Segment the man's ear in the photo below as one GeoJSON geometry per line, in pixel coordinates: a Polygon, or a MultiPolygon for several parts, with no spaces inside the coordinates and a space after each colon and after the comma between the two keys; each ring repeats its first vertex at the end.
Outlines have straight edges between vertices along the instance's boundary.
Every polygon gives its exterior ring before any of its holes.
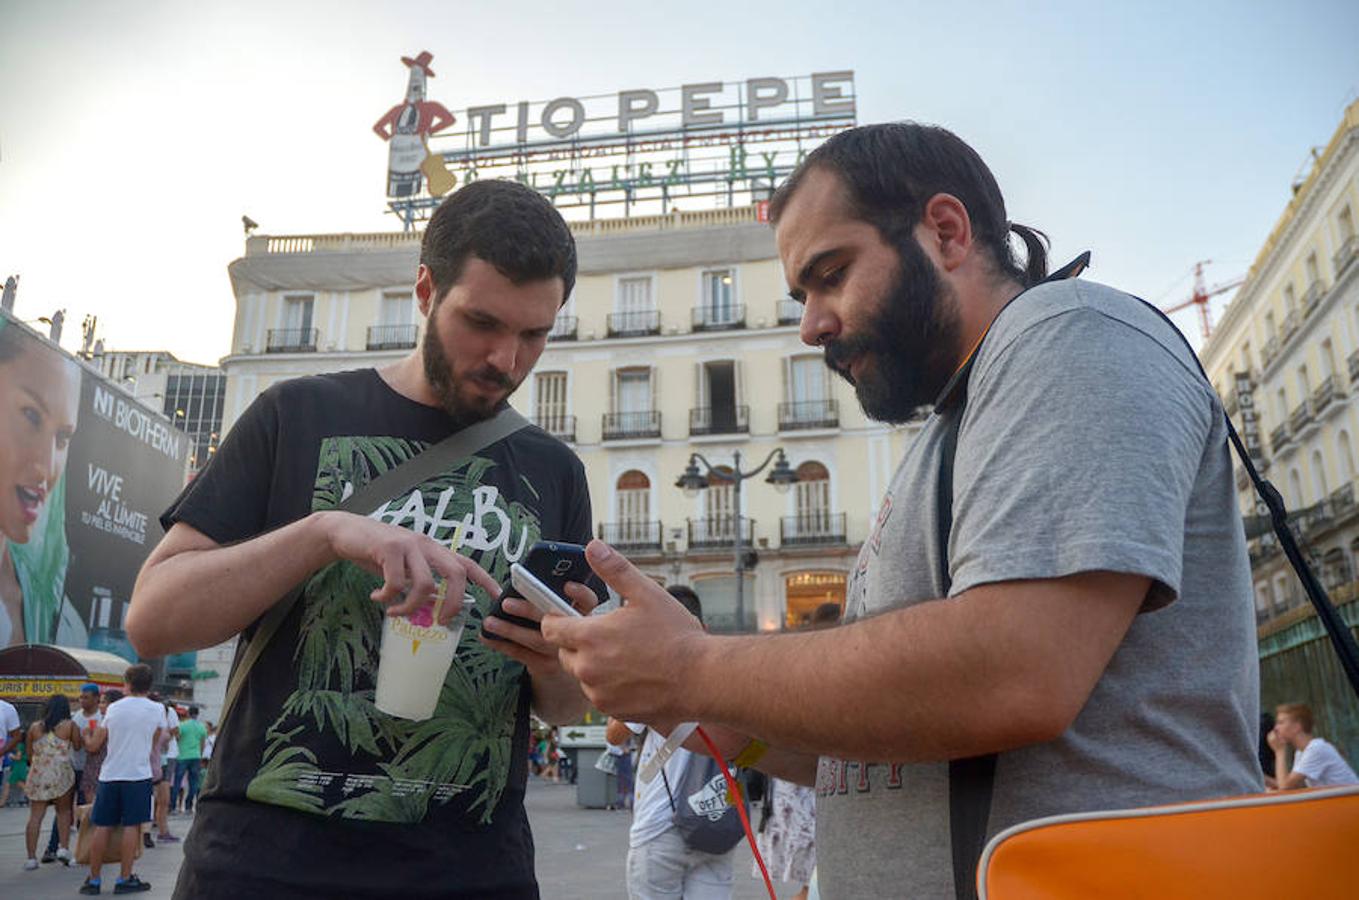
{"type": "Polygon", "coordinates": [[[971,253],[973,246],[973,233],[969,215],[965,206],[957,197],[946,193],[938,193],[929,199],[925,206],[917,236],[929,241],[931,254],[944,271],[951,272],[959,268],[971,253]]]}
{"type": "Polygon", "coordinates": [[[427,317],[430,312],[435,294],[435,287],[431,271],[426,265],[420,264],[418,268],[417,277],[415,284],[415,293],[421,315],[427,317]]]}

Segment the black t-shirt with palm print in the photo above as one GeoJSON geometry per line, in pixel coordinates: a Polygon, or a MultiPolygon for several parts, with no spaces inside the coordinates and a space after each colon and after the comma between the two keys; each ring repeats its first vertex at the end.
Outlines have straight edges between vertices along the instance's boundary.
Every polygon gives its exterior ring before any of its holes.
{"type": "MultiPolygon", "coordinates": [[[[309,579],[304,595],[252,671],[214,750],[176,896],[240,896],[254,878],[268,896],[308,895],[345,896],[536,897],[532,838],[524,809],[530,685],[522,666],[476,640],[491,599],[479,588],[434,718],[416,723],[382,714],[373,704],[382,610],[368,598],[380,580],[349,562],[327,565],[309,579]]],[[[285,381],[266,390],[236,423],[211,462],[161,519],[166,528],[182,521],[222,544],[245,540],[339,503],[349,493],[454,432],[455,422],[441,411],[403,398],[370,369],[285,381]]],[[[503,584],[509,569],[540,538],[584,543],[590,536],[590,504],[583,466],[567,446],[530,426],[374,510],[372,516],[449,543],[459,522],[465,526],[461,549],[503,584]]],[[[202,595],[185,602],[209,604],[225,599],[202,595]]]]}

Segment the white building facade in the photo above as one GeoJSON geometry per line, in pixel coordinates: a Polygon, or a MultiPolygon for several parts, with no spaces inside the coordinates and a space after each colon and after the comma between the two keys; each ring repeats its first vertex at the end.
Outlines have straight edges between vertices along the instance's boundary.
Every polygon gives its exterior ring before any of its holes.
{"type": "MultiPolygon", "coordinates": [[[[1359,507],[1355,499],[1359,435],[1359,236],[1359,104],[1351,104],[1339,127],[1294,195],[1202,353],[1205,368],[1240,430],[1254,432],[1257,464],[1285,497],[1295,528],[1328,589],[1338,601],[1353,598],[1359,562],[1359,507]]],[[[1272,536],[1247,519],[1258,619],[1263,624],[1289,621],[1305,609],[1306,597],[1272,536]]],[[[1244,516],[1257,515],[1256,498],[1243,470],[1238,465],[1237,480],[1244,516]]]]}

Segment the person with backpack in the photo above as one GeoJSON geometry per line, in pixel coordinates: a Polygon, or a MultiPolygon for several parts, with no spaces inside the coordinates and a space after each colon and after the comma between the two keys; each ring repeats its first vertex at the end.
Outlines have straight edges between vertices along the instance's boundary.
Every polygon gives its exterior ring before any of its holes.
{"type": "MultiPolygon", "coordinates": [[[[661,774],[649,783],[637,782],[626,869],[629,900],[720,900],[731,897],[733,886],[733,856],[743,833],[738,820],[733,833],[730,821],[710,823],[704,830],[719,830],[717,847],[704,843],[705,834],[690,838],[688,824],[695,818],[687,804],[690,794],[700,797],[699,803],[717,799],[707,789],[712,779],[705,776],[715,770],[710,759],[681,748],[662,767],[661,774]],[[734,837],[730,844],[716,852],[729,839],[734,837]],[[694,843],[710,848],[700,850],[694,843]]],[[[644,735],[639,761],[639,769],[665,743],[665,736],[643,725],[610,719],[605,733],[610,745],[624,746],[635,735],[644,735]]],[[[666,590],[701,623],[703,610],[697,594],[689,587],[674,584],[666,590]]],[[[721,784],[720,793],[725,799],[726,787],[721,784]]],[[[725,819],[737,819],[734,810],[725,819]]]]}
{"type": "Polygon", "coordinates": [[[813,150],[774,195],[768,211],[792,299],[804,304],[801,335],[851,385],[868,417],[902,424],[931,407],[881,496],[849,577],[843,625],[811,633],[708,635],[661,588],[601,541],[586,548],[591,566],[626,603],[608,616],[546,619],[542,629],[601,712],[667,729],[698,720],[724,756],[817,789],[816,847],[820,890],[828,897],[970,897],[986,839],[1018,823],[1048,816],[1260,792],[1264,780],[1255,756],[1259,679],[1252,584],[1224,408],[1183,337],[1160,312],[1125,292],[1076,277],[1090,264],[1087,253],[1049,275],[1043,237],[1010,221],[999,185],[977,151],[943,127],[898,121],[840,131],[813,150]]]}

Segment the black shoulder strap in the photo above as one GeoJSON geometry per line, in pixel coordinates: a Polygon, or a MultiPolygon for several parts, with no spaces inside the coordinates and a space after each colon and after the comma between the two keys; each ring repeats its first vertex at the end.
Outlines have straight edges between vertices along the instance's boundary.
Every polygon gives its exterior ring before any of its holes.
{"type": "MultiPolygon", "coordinates": [[[[463,459],[524,428],[529,422],[507,404],[495,416],[462,429],[369,482],[341,502],[336,509],[348,512],[365,513],[391,497],[399,495],[444,471],[463,459]]],[[[264,615],[230,674],[218,723],[220,731],[239,696],[247,677],[304,592],[305,582],[296,586],[264,615]]]]}
{"type": "MultiPolygon", "coordinates": [[[[984,848],[995,777],[996,754],[949,761],[950,828],[955,897],[959,900],[975,899],[976,868],[984,848]]],[[[1273,529],[1286,556],[1298,576],[1332,644],[1352,688],[1359,697],[1359,646],[1303,555],[1288,522],[1288,515],[1283,499],[1275,487],[1260,475],[1228,415],[1223,411],[1228,438],[1258,494],[1267,507],[1273,529]]],[[[941,395],[942,404],[936,404],[936,413],[949,416],[942,442],[937,501],[938,539],[941,579],[945,596],[951,585],[948,551],[952,522],[954,460],[963,413],[967,400],[967,381],[980,349],[980,342],[941,395]]],[[[1046,279],[1052,281],[1079,275],[1090,264],[1088,251],[1046,279]]],[[[1136,298],[1168,323],[1174,333],[1184,342],[1206,383],[1211,384],[1196,353],[1163,311],[1146,301],[1136,298]]]]}

